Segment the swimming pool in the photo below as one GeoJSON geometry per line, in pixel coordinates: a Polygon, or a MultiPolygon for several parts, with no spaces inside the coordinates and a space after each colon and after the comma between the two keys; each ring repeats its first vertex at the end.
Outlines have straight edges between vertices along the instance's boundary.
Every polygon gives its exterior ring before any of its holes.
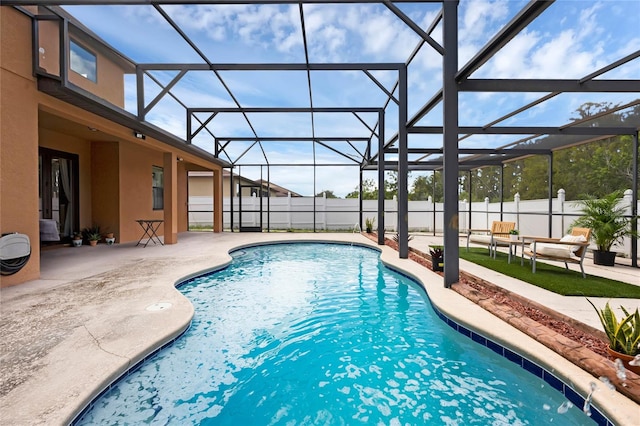
{"type": "Polygon", "coordinates": [[[483,345],[456,331],[435,312],[423,291],[410,279],[383,266],[376,250],[340,244],[300,243],[253,247],[233,252],[234,260],[226,269],[190,280],[179,288],[193,303],[196,311],[191,327],[184,335],[116,383],[86,411],[77,424],[151,423],[196,424],[401,424],[411,423],[462,424],[470,423],[489,424],[584,424],[592,421],[577,407],[569,407],[565,398],[550,385],[483,345]]]}

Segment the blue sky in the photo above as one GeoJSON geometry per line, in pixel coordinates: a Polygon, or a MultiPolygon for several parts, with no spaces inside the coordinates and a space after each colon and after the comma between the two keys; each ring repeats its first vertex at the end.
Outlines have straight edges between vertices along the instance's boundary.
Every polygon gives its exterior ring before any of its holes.
{"type": "MultiPolygon", "coordinates": [[[[640,0],[571,1],[558,0],[497,55],[472,75],[479,78],[581,78],[610,63],[640,49],[640,34],[637,30],[640,13],[640,0]]],[[[162,8],[214,63],[305,62],[298,5],[171,5],[162,8]]],[[[404,62],[421,39],[387,8],[377,4],[305,5],[303,9],[310,62],[404,62]]],[[[152,6],[68,6],[67,10],[111,45],[136,62],[203,63],[202,59],[170,26],[152,6]]],[[[242,106],[271,107],[287,106],[308,107],[310,103],[306,72],[222,71],[220,75],[242,106]]],[[[525,5],[526,1],[461,0],[459,10],[459,65],[463,65],[525,5]]],[[[382,106],[388,98],[363,72],[311,72],[313,106],[382,106]]],[[[327,188],[342,197],[357,185],[358,167],[317,167],[317,185],[313,188],[313,169],[273,167],[270,172],[271,181],[306,196],[327,188]]],[[[564,94],[505,121],[502,125],[561,125],[570,121],[576,109],[585,102],[626,103],[638,98],[638,93],[626,94],[564,94]]],[[[531,93],[461,93],[460,98],[460,125],[483,125],[543,95],[531,93]]],[[[425,44],[408,69],[409,113],[410,118],[441,86],[441,56],[425,44]]],[[[193,107],[234,107],[234,103],[216,76],[210,72],[189,72],[173,90],[182,101],[193,107]]],[[[310,114],[250,114],[249,119],[259,136],[310,136],[312,127],[310,114]]],[[[271,163],[311,163],[314,155],[312,143],[282,143],[274,142],[252,147],[242,158],[242,163],[264,163],[263,149],[271,163]]],[[[369,136],[370,131],[352,114],[314,114],[315,136],[369,136]]],[[[147,119],[185,139],[185,110],[168,97],[151,111],[147,119]]],[[[221,114],[214,119],[209,127],[216,136],[253,136],[252,130],[240,114],[221,114]]],[[[424,29],[431,24],[440,7],[439,3],[415,4],[397,3],[398,7],[424,29]]],[[[518,138],[510,136],[488,138],[475,136],[461,142],[461,147],[498,147],[518,138]]],[[[620,79],[640,79],[640,60],[636,59],[602,77],[620,79]]],[[[316,146],[315,153],[317,163],[343,163],[347,160],[322,147],[316,146]]],[[[440,137],[411,136],[410,147],[440,147],[440,137]]],[[[375,76],[389,91],[398,77],[393,72],[373,72],[375,76]]],[[[385,122],[388,135],[395,133],[397,108],[391,104],[385,122]]],[[[442,125],[442,109],[436,107],[420,124],[442,125]]],[[[135,79],[128,79],[127,109],[135,109],[135,79]]],[[[250,146],[239,142],[229,145],[228,154],[233,160],[250,146]]],[[[213,149],[212,139],[200,137],[194,143],[209,151],[213,149]]],[[[260,168],[243,167],[242,173],[251,178],[260,178],[260,168]]],[[[159,91],[151,81],[145,84],[147,102],[159,91]]],[[[377,118],[374,114],[363,114],[359,117],[372,128],[377,118]]],[[[365,147],[355,142],[349,152],[355,155],[365,147]]],[[[167,83],[172,75],[156,73],[158,80],[167,83]]],[[[433,33],[433,38],[441,43],[441,25],[433,33]]]]}

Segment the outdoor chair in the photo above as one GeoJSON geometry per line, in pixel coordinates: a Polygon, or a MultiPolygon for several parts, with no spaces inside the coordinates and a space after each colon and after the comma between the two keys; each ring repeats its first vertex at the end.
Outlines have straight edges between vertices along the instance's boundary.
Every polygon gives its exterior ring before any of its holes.
{"type": "Polygon", "coordinates": [[[509,246],[508,242],[498,240],[509,238],[510,231],[515,229],[515,222],[493,221],[492,224],[491,229],[469,229],[467,236],[467,250],[468,252],[470,242],[487,245],[489,250],[489,254],[491,255],[493,250],[495,250],[497,246],[503,246],[507,247],[509,246]]]}
{"type": "Polygon", "coordinates": [[[589,243],[591,233],[591,229],[587,228],[572,228],[571,233],[559,239],[522,236],[523,244],[523,256],[529,256],[532,264],[532,272],[536,273],[536,260],[541,259],[563,262],[568,270],[568,263],[574,263],[579,265],[583,278],[586,278],[583,266],[583,262],[589,243]],[[530,241],[528,249],[524,245],[524,241],[530,241]]]}

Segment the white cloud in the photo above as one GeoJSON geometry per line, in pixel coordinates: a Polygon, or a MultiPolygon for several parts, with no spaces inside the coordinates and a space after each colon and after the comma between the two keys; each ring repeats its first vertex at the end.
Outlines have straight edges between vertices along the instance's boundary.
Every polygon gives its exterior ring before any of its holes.
{"type": "Polygon", "coordinates": [[[490,25],[500,21],[508,15],[508,2],[502,1],[475,0],[461,3],[462,15],[460,33],[460,40],[464,42],[472,42],[487,38],[490,25]]]}

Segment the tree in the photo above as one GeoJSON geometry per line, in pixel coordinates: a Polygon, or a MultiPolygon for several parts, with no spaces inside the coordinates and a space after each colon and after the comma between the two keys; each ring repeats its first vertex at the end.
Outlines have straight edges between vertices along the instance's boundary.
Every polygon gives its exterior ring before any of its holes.
{"type": "MultiPolygon", "coordinates": [[[[521,145],[521,147],[547,147],[555,145],[556,139],[561,138],[563,143],[573,145],[568,148],[553,151],[553,197],[560,188],[564,188],[566,200],[575,200],[582,194],[603,196],[616,190],[631,188],[633,180],[633,140],[631,136],[617,136],[594,142],[584,143],[584,136],[549,135],[521,145]]],[[[510,200],[519,192],[522,199],[548,198],[549,194],[548,184],[549,168],[548,157],[544,155],[524,158],[504,165],[503,188],[504,200],[510,200]]],[[[640,123],[640,106],[608,114],[601,115],[615,106],[611,104],[587,102],[579,107],[571,118],[574,123],[580,121],[580,126],[614,126],[637,127],[640,123]]],[[[499,174],[491,175],[488,167],[484,167],[481,176],[473,174],[473,200],[480,200],[487,196],[492,200],[491,190],[499,188],[490,178],[499,180],[499,174]]]]}
{"type": "Polygon", "coordinates": [[[393,199],[394,196],[397,196],[398,190],[398,171],[391,171],[386,173],[385,182],[385,199],[393,199]]]}
{"type": "MultiPolygon", "coordinates": [[[[501,196],[502,172],[502,166],[489,166],[489,167],[471,170],[471,201],[483,201],[488,197],[491,202],[499,201],[501,196]]],[[[467,178],[461,177],[463,184],[467,178]]]]}
{"type": "Polygon", "coordinates": [[[314,196],[322,198],[324,195],[326,198],[330,198],[334,199],[339,198],[339,197],[335,195],[333,191],[329,190],[323,190],[314,196]]]}
{"type": "Polygon", "coordinates": [[[409,193],[409,200],[414,201],[427,200],[430,195],[432,195],[432,189],[433,189],[430,177],[424,176],[418,176],[413,182],[411,189],[409,193]]]}
{"type": "MultiPolygon", "coordinates": [[[[362,196],[364,200],[373,200],[377,199],[378,195],[378,191],[376,183],[373,179],[364,179],[362,185],[362,192],[363,192],[362,196]]],[[[356,185],[355,190],[346,195],[345,198],[359,198],[359,187],[356,185]]]]}

